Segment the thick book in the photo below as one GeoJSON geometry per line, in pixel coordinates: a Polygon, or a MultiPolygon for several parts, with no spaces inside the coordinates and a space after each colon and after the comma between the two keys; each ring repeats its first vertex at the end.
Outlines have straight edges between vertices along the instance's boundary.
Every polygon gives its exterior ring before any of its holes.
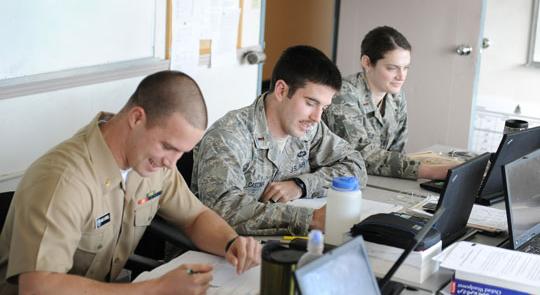
{"type": "Polygon", "coordinates": [[[455,244],[435,258],[441,261],[440,267],[448,269],[455,270],[455,279],[470,282],[472,287],[477,287],[482,285],[489,286],[494,289],[507,290],[519,293],[504,293],[497,291],[493,293],[476,293],[472,292],[456,293],[457,294],[495,294],[499,295],[506,294],[540,294],[540,255],[531,254],[474,243],[462,241],[455,244]]]}
{"type": "Polygon", "coordinates": [[[501,287],[497,286],[464,280],[463,279],[453,278],[450,289],[452,295],[492,295],[528,295],[529,293],[501,287]]]}

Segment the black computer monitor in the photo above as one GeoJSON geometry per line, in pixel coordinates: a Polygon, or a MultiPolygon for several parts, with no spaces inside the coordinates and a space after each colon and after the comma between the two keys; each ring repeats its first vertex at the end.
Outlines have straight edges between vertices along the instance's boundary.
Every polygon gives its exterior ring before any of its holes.
{"type": "Polygon", "coordinates": [[[484,178],[475,202],[484,205],[491,205],[497,202],[504,200],[504,193],[502,173],[502,166],[517,159],[540,148],[540,126],[503,135],[503,137],[496,153],[492,156],[488,172],[484,178]]]}

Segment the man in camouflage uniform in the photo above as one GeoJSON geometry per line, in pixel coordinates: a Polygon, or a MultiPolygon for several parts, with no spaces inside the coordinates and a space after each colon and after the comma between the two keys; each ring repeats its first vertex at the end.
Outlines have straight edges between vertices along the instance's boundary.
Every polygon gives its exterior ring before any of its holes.
{"type": "Polygon", "coordinates": [[[334,134],[320,120],[323,109],[327,107],[341,84],[341,77],[335,65],[319,50],[306,46],[296,46],[286,50],[279,59],[273,72],[270,92],[263,94],[251,105],[229,113],[215,123],[207,132],[195,150],[192,189],[205,204],[216,211],[240,233],[262,235],[292,234],[305,235],[310,228],[324,229],[325,207],[316,210],[288,205],[288,201],[302,197],[311,198],[324,196],[325,188],[334,176],[347,175],[357,176],[362,184],[366,184],[366,171],[361,155],[345,141],[334,134]]]}

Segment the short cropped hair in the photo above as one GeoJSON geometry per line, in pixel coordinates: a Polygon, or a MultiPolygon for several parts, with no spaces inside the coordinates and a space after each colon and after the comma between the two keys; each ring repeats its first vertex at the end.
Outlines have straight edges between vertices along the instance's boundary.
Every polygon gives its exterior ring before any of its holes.
{"type": "Polygon", "coordinates": [[[376,65],[377,61],[383,58],[386,53],[395,49],[400,48],[411,51],[411,46],[407,39],[402,34],[392,27],[386,26],[382,26],[373,29],[366,34],[361,44],[361,56],[365,55],[369,57],[371,64],[376,65]]]}
{"type": "Polygon", "coordinates": [[[149,127],[153,127],[161,121],[174,113],[180,113],[185,120],[194,127],[204,130],[206,129],[208,122],[207,108],[201,91],[198,85],[191,77],[184,73],[179,71],[161,71],[148,76],[142,80],[122,110],[127,110],[134,106],[139,106],[144,109],[147,117],[149,127]]]}
{"type": "Polygon", "coordinates": [[[282,80],[286,82],[289,87],[288,97],[292,97],[297,89],[304,87],[307,82],[328,86],[337,91],[341,89],[341,75],[336,65],[323,53],[319,50],[310,46],[300,45],[287,48],[281,55],[276,64],[273,70],[269,92],[274,92],[275,85],[278,80],[282,80]]]}

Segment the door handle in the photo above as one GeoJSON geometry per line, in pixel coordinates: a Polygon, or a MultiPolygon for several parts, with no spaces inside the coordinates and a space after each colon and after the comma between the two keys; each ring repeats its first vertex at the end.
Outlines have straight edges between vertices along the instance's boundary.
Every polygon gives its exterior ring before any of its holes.
{"type": "Polygon", "coordinates": [[[461,56],[465,56],[470,55],[472,51],[472,47],[469,45],[463,44],[459,46],[458,47],[456,50],[457,54],[461,56]]]}

